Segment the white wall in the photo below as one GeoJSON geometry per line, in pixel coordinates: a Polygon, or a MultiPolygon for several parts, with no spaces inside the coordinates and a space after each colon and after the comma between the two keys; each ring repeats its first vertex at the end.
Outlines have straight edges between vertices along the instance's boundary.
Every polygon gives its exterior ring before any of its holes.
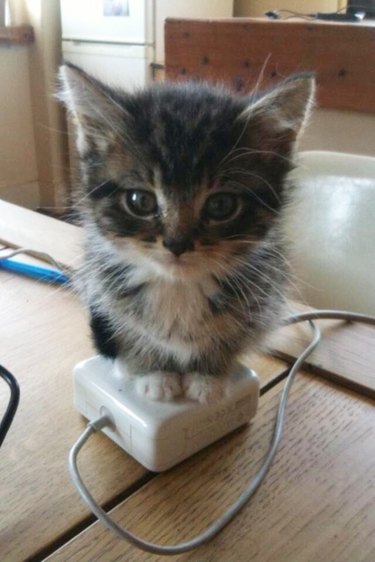
{"type": "Polygon", "coordinates": [[[0,78],[1,82],[0,93],[0,198],[7,200],[32,208],[37,207],[39,203],[38,180],[33,124],[33,118],[30,91],[29,66],[29,55],[27,46],[0,46],[0,78]]]}
{"type": "MultiPolygon", "coordinates": [[[[64,206],[68,175],[66,126],[62,107],[54,98],[56,87],[56,72],[61,59],[60,0],[8,0],[12,25],[29,24],[33,27],[35,38],[34,42],[29,46],[27,51],[28,57],[27,64],[32,112],[32,125],[40,199],[39,205],[50,210],[64,206]]],[[[8,73],[0,75],[1,80],[8,80],[8,73]]],[[[12,195],[16,196],[16,192],[12,191],[12,195]]]]}
{"type": "Polygon", "coordinates": [[[343,111],[324,109],[319,109],[314,111],[309,125],[306,129],[303,135],[299,146],[301,150],[321,150],[357,154],[371,156],[375,157],[375,114],[362,113],[351,111],[343,111]]]}
{"type": "Polygon", "coordinates": [[[155,59],[157,63],[164,63],[164,23],[166,18],[207,18],[232,17],[233,13],[234,0],[211,0],[207,1],[203,0],[155,0],[156,10],[156,52],[155,59]]]}

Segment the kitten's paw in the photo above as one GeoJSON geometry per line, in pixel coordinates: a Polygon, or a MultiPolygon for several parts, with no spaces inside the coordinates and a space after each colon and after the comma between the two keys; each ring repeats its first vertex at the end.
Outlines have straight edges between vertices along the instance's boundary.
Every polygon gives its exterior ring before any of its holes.
{"type": "Polygon", "coordinates": [[[161,401],[171,401],[176,397],[180,396],[182,393],[181,376],[175,373],[165,372],[156,372],[148,375],[137,376],[135,385],[136,391],[139,396],[146,397],[152,400],[161,401]]]}
{"type": "Polygon", "coordinates": [[[185,396],[190,399],[197,401],[203,404],[211,404],[219,402],[225,395],[227,381],[226,377],[220,377],[208,375],[204,375],[197,373],[188,373],[183,376],[183,388],[185,396]]]}

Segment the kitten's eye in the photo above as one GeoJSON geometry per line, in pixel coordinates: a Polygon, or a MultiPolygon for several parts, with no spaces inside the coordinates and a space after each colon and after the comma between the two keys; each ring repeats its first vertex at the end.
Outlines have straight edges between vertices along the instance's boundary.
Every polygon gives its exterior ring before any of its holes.
{"type": "Polygon", "coordinates": [[[158,209],[157,203],[155,195],[148,191],[140,190],[129,190],[126,195],[126,204],[129,211],[135,216],[144,218],[149,217],[155,215],[158,209]]]}
{"type": "Polygon", "coordinates": [[[239,207],[240,202],[238,196],[234,194],[221,192],[213,195],[208,198],[205,204],[204,209],[204,215],[209,219],[217,221],[222,221],[226,220],[235,215],[239,207]]]}

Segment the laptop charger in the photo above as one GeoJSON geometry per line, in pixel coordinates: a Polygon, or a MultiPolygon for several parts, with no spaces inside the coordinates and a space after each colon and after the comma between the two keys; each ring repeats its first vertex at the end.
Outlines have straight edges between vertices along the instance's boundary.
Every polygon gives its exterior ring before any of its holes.
{"type": "Polygon", "coordinates": [[[159,402],[137,395],[134,386],[134,381],[119,377],[119,367],[115,361],[99,356],[95,356],[78,364],[74,369],[74,403],[79,412],[91,422],[104,415],[112,421],[111,426],[106,426],[101,430],[124,450],[150,471],[160,472],[168,469],[227,434],[250,421],[256,413],[259,393],[259,379],[255,372],[238,363],[229,379],[226,396],[217,403],[205,405],[181,397],[171,402],[159,402]]]}

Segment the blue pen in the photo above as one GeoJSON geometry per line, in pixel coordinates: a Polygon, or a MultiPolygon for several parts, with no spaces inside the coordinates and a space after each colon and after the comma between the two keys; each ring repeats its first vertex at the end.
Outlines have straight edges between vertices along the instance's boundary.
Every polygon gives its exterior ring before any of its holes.
{"type": "Polygon", "coordinates": [[[65,284],[69,282],[69,277],[61,271],[54,269],[37,266],[6,258],[0,259],[0,268],[24,275],[44,282],[51,283],[65,284]]]}

